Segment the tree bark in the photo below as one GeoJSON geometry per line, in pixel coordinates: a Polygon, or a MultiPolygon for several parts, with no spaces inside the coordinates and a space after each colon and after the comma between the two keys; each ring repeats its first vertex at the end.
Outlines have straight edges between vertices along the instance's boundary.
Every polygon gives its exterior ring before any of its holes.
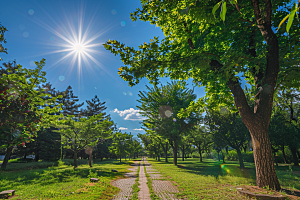
{"type": "Polygon", "coordinates": [[[78,151],[74,151],[74,168],[77,168],[77,155],[78,151]]]}
{"type": "Polygon", "coordinates": [[[222,151],[221,152],[223,159],[223,163],[225,163],[225,157],[222,151]]]}
{"type": "Polygon", "coordinates": [[[220,163],[220,159],[219,150],[218,152],[218,159],[220,163]]]}
{"type": "Polygon", "coordinates": [[[270,141],[269,136],[268,129],[260,126],[259,127],[257,123],[257,126],[253,125],[253,127],[250,131],[253,143],[253,152],[256,170],[256,182],[259,187],[269,186],[271,188],[276,190],[280,190],[280,185],[275,171],[273,158],[270,141]]]}
{"type": "Polygon", "coordinates": [[[202,160],[202,153],[200,147],[198,147],[199,154],[200,160],[200,162],[204,162],[202,160]]]}
{"type": "Polygon", "coordinates": [[[174,140],[173,155],[173,163],[176,167],[177,165],[177,156],[178,142],[177,140],[174,140]]]}
{"type": "Polygon", "coordinates": [[[89,156],[89,166],[92,167],[92,153],[90,153],[89,156]]]}
{"type": "Polygon", "coordinates": [[[237,150],[238,157],[240,166],[240,168],[244,168],[244,166],[242,154],[240,149],[239,148],[235,149],[237,150]]]}
{"type": "Polygon", "coordinates": [[[6,151],[5,157],[1,166],[1,169],[6,169],[7,163],[8,165],[8,159],[9,161],[12,152],[13,146],[9,147],[8,147],[6,151]]]}
{"type": "Polygon", "coordinates": [[[293,147],[290,148],[293,158],[294,167],[295,166],[299,166],[299,160],[297,154],[297,148],[293,147]]]}
{"type": "Polygon", "coordinates": [[[27,153],[27,151],[24,155],[24,158],[22,159],[26,159],[27,153]]]}
{"type": "Polygon", "coordinates": [[[168,162],[168,157],[167,153],[168,147],[168,143],[166,141],[166,146],[164,150],[165,158],[165,162],[168,162]]]}
{"type": "Polygon", "coordinates": [[[283,159],[284,157],[284,163],[287,163],[286,154],[285,156],[284,144],[282,147],[283,159]]]}
{"type": "Polygon", "coordinates": [[[182,145],[182,161],[184,161],[184,156],[185,150],[184,145],[182,145]]]}

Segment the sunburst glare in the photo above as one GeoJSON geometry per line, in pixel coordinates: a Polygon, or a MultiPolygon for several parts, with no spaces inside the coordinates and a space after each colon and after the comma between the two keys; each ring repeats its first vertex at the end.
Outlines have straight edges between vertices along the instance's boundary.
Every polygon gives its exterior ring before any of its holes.
{"type": "Polygon", "coordinates": [[[70,72],[76,66],[77,68],[79,79],[82,72],[82,67],[89,67],[86,69],[94,71],[90,63],[94,63],[98,67],[99,67],[109,75],[113,77],[95,57],[95,55],[101,55],[99,49],[105,41],[99,42],[101,36],[113,27],[108,27],[103,29],[99,32],[95,34],[92,34],[95,29],[92,30],[93,25],[93,21],[95,17],[96,11],[88,21],[87,23],[84,22],[85,12],[85,7],[82,3],[78,12],[70,13],[63,12],[64,16],[64,20],[61,20],[61,16],[56,20],[51,16],[43,9],[44,12],[54,24],[55,26],[49,24],[38,18],[31,20],[46,29],[52,33],[57,37],[57,41],[53,36],[49,39],[53,42],[49,43],[55,50],[45,54],[59,54],[61,57],[57,61],[50,65],[50,67],[59,65],[59,64],[68,59],[71,59],[69,63],[71,70],[67,70],[70,72]]]}

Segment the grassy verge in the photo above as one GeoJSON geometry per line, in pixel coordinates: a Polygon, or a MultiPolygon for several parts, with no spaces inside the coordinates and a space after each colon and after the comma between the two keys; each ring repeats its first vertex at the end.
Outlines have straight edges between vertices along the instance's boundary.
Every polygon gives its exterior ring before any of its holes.
{"type": "MultiPolygon", "coordinates": [[[[178,167],[172,164],[172,160],[170,157],[169,163],[159,162],[153,159],[148,159],[148,162],[155,168],[165,177],[179,187],[180,192],[178,196],[181,198],[196,199],[247,199],[244,197],[237,195],[236,188],[243,185],[256,185],[255,167],[253,163],[249,163],[245,162],[245,168],[240,170],[238,162],[234,161],[227,161],[223,166],[222,162],[215,161],[211,159],[204,159],[202,163],[197,159],[190,158],[185,161],[178,160],[178,167]]],[[[291,188],[300,189],[300,168],[294,167],[291,171],[288,166],[284,166],[282,165],[276,170],[280,183],[283,188],[291,188]]]]}
{"type": "Polygon", "coordinates": [[[153,200],[159,200],[159,197],[154,193],[152,185],[152,180],[146,170],[146,167],[143,160],[144,171],[147,178],[147,183],[149,190],[150,194],[150,198],[153,200]]]}
{"type": "Polygon", "coordinates": [[[140,167],[140,163],[139,161],[137,173],[136,176],[138,177],[136,178],[135,183],[132,187],[133,191],[133,197],[132,195],[131,200],[138,200],[138,193],[140,190],[141,189],[137,186],[141,185],[139,183],[139,177],[140,167]]]}
{"type": "Polygon", "coordinates": [[[110,182],[115,179],[123,177],[123,173],[128,172],[128,164],[133,162],[121,162],[114,160],[106,160],[98,163],[94,163],[92,168],[89,167],[87,159],[85,164],[81,163],[84,162],[79,160],[79,165],[75,170],[72,165],[66,165],[65,162],[61,161],[55,166],[53,165],[47,168],[41,168],[41,166],[48,166],[49,163],[38,162],[26,163],[10,163],[13,164],[18,164],[18,170],[14,171],[14,167],[10,166],[7,171],[0,172],[0,191],[12,189],[16,191],[16,196],[12,199],[112,199],[114,195],[119,192],[119,188],[111,186],[110,182]],[[94,176],[99,177],[99,182],[95,183],[91,183],[88,178],[94,176]],[[112,168],[119,172],[111,172],[112,168]],[[28,167],[33,169],[29,170],[28,167]],[[28,166],[29,163],[32,166],[28,166]]]}

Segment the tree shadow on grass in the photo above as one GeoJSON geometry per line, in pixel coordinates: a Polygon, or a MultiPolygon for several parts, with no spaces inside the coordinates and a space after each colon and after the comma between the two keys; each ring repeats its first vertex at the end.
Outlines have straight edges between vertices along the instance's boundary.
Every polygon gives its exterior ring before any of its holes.
{"type": "Polygon", "coordinates": [[[105,162],[103,166],[96,164],[91,168],[87,166],[83,168],[79,166],[78,168],[70,168],[70,166],[64,166],[66,165],[55,167],[49,167],[45,169],[20,170],[16,171],[5,171],[0,174],[0,179],[5,181],[5,185],[0,183],[0,189],[4,190],[11,186],[32,185],[37,184],[42,186],[64,182],[69,182],[74,181],[73,178],[75,177],[84,178],[88,179],[89,172],[90,170],[95,173],[100,177],[108,178],[110,179],[114,179],[118,177],[123,176],[124,170],[121,170],[121,172],[113,172],[110,170],[114,167],[118,169],[117,167],[128,163],[121,162],[123,163],[118,163],[110,161],[111,162],[105,162]],[[107,164],[111,167],[106,167],[105,164],[107,164]]]}
{"type": "MultiPolygon", "coordinates": [[[[184,169],[186,172],[193,173],[198,175],[211,176],[215,177],[216,179],[220,176],[227,176],[228,174],[233,176],[242,177],[250,179],[256,180],[256,177],[255,168],[251,168],[251,166],[243,168],[238,167],[236,163],[230,162],[223,164],[222,162],[214,161],[209,161],[205,160],[202,162],[197,161],[193,160],[188,160],[184,161],[178,161],[177,167],[180,168],[184,169]]],[[[165,163],[157,161],[153,161],[161,164],[165,164],[169,165],[173,163],[165,163]]]]}

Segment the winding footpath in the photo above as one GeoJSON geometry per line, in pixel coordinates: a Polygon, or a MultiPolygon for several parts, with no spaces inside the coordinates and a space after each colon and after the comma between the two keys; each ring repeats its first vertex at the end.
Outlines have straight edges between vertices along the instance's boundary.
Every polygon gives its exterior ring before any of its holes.
{"type": "Polygon", "coordinates": [[[152,167],[144,156],[141,160],[140,165],[138,165],[139,161],[134,161],[133,167],[128,169],[132,172],[123,174],[126,178],[122,179],[118,179],[112,182],[111,184],[116,187],[121,188],[119,194],[115,196],[114,200],[128,200],[132,198],[133,192],[132,187],[135,183],[138,167],[140,167],[139,176],[139,186],[140,190],[137,195],[139,200],[151,200],[150,195],[149,189],[147,183],[147,179],[144,168],[143,161],[146,167],[146,171],[152,181],[152,187],[155,194],[161,199],[166,200],[168,199],[177,200],[175,193],[179,192],[177,188],[169,181],[164,179],[161,175],[157,170],[152,168],[152,167]]]}

